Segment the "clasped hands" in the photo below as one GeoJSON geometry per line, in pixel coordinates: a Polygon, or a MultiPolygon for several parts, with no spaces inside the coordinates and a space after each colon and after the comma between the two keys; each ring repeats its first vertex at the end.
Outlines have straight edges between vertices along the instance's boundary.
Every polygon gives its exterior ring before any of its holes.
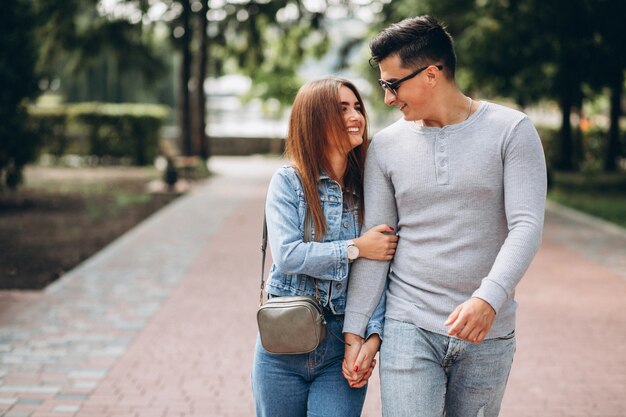
{"type": "MultiPolygon", "coordinates": [[[[444,325],[450,327],[448,334],[473,343],[481,343],[489,331],[497,314],[490,304],[479,298],[473,297],[458,306],[448,317],[444,325]]],[[[377,334],[373,334],[366,340],[358,335],[350,333],[344,334],[346,344],[344,358],[342,366],[342,373],[352,388],[360,388],[366,385],[374,370],[376,363],[375,356],[380,347],[381,340],[377,334]]]]}
{"type": "Polygon", "coordinates": [[[342,366],[342,373],[348,382],[351,388],[360,388],[366,385],[368,380],[372,374],[376,364],[375,356],[379,349],[381,340],[377,333],[372,335],[366,340],[358,335],[350,333],[345,333],[344,336],[346,344],[344,358],[342,366]]]}

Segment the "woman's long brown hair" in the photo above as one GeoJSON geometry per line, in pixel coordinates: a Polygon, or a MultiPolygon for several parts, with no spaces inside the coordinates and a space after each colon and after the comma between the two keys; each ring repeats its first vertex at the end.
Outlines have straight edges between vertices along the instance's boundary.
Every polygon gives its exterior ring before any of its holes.
{"type": "Polygon", "coordinates": [[[359,220],[362,225],[364,212],[363,195],[363,171],[368,142],[367,116],[362,98],[355,86],[347,80],[334,77],[328,77],[302,85],[293,103],[286,142],[285,154],[292,162],[301,177],[306,201],[314,222],[316,240],[320,241],[326,232],[326,224],[318,192],[318,185],[320,174],[325,173],[333,178],[333,174],[328,157],[328,146],[334,146],[343,150],[350,150],[347,156],[347,167],[343,177],[344,188],[350,192],[343,195],[348,196],[350,204],[359,206],[359,220]],[[359,103],[365,122],[362,144],[352,149],[343,115],[339,89],[343,86],[349,88],[355,95],[359,103]]]}

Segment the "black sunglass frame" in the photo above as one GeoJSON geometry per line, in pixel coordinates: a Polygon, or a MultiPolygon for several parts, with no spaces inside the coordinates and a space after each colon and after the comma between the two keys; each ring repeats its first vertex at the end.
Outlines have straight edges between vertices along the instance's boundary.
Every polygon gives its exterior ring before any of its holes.
{"type": "MultiPolygon", "coordinates": [[[[427,65],[429,66],[422,67],[418,69],[410,74],[398,80],[391,82],[381,79],[377,80],[384,92],[388,89],[395,95],[397,96],[397,90],[401,83],[415,77],[416,76],[431,66],[432,65],[427,65]]],[[[434,65],[440,72],[443,68],[443,65],[434,65]]]]}

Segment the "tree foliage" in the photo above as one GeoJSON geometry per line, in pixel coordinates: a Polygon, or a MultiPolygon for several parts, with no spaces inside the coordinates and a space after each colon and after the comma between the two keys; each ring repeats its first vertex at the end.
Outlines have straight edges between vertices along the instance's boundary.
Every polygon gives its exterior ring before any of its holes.
{"type": "Polygon", "coordinates": [[[252,77],[254,88],[254,96],[262,99],[275,98],[284,103],[290,103],[300,83],[296,72],[300,65],[307,57],[319,57],[327,50],[328,44],[327,32],[324,27],[323,4],[316,10],[307,9],[306,1],[277,0],[275,1],[224,2],[221,7],[214,8],[209,11],[209,37],[212,48],[211,57],[217,76],[228,72],[238,72],[252,77]]]}
{"type": "MultiPolygon", "coordinates": [[[[237,72],[248,75],[254,80],[254,96],[264,99],[277,98],[285,104],[291,101],[300,83],[297,76],[297,67],[309,56],[318,56],[324,52],[328,42],[323,25],[324,6],[312,11],[305,5],[310,2],[289,0],[265,1],[151,0],[117,0],[106,5],[98,0],[32,0],[39,19],[36,34],[39,47],[38,75],[42,89],[59,90],[69,102],[84,101],[130,102],[145,99],[153,89],[152,100],[166,98],[170,93],[158,86],[159,77],[167,71],[177,71],[177,112],[181,135],[182,153],[209,155],[205,134],[206,120],[203,82],[206,76],[237,72]],[[163,44],[162,28],[169,30],[171,45],[163,44]]],[[[168,102],[176,100],[170,95],[168,102]]]]}
{"type": "Polygon", "coordinates": [[[385,26],[406,17],[429,13],[446,23],[455,38],[460,68],[468,70],[468,89],[479,89],[492,95],[510,97],[523,107],[549,98],[558,102],[562,112],[560,146],[555,164],[560,169],[571,170],[576,168],[575,147],[573,141],[573,127],[570,122],[570,114],[582,108],[584,86],[589,86],[598,92],[607,86],[612,91],[611,130],[606,165],[607,169],[615,169],[616,159],[620,152],[618,126],[626,57],[622,17],[626,15],[626,2],[619,0],[426,0],[422,1],[398,0],[385,5],[380,26],[385,26]]]}
{"type": "MultiPolygon", "coordinates": [[[[178,111],[184,153],[208,156],[203,82],[206,77],[238,72],[250,76],[253,81],[252,98],[277,99],[284,104],[290,103],[301,83],[297,73],[305,59],[322,56],[329,49],[328,19],[323,15],[328,7],[342,7],[355,11],[359,6],[380,3],[380,10],[371,35],[389,24],[410,16],[431,13],[443,21],[455,38],[459,59],[458,79],[463,89],[478,90],[488,95],[511,97],[522,107],[547,99],[558,101],[563,113],[558,166],[565,169],[574,168],[576,163],[569,114],[580,109],[586,93],[601,94],[608,89],[612,92],[611,128],[605,167],[614,170],[620,150],[619,125],[626,53],[620,21],[626,13],[626,2],[619,0],[409,0],[357,2],[342,0],[317,1],[287,0],[210,1],[206,0],[116,0],[122,14],[105,11],[100,0],[32,0],[38,19],[37,38],[39,45],[38,73],[45,82],[61,78],[62,89],[70,98],[83,100],[136,101],[152,95],[152,100],[173,100],[173,92],[154,83],[167,71],[177,71],[178,111]],[[161,34],[165,27],[171,44],[165,45],[161,34]]],[[[360,43],[354,39],[347,39],[342,51],[347,54],[360,43]]]]}
{"type": "Polygon", "coordinates": [[[28,0],[15,0],[4,4],[0,12],[0,25],[2,32],[0,39],[0,189],[5,184],[10,188],[15,188],[21,180],[21,172],[24,165],[35,157],[38,141],[36,137],[29,133],[26,127],[26,112],[25,108],[26,100],[35,96],[37,89],[35,75],[35,66],[37,54],[33,33],[34,15],[28,0]]]}
{"type": "Polygon", "coordinates": [[[622,102],[624,83],[624,72],[626,68],[626,36],[623,30],[623,22],[626,15],[626,2],[618,0],[600,0],[594,3],[594,13],[597,17],[595,24],[597,28],[596,37],[596,48],[594,52],[595,60],[587,75],[590,79],[589,83],[593,88],[600,89],[607,86],[610,90],[610,125],[605,156],[604,166],[606,171],[615,171],[618,167],[618,157],[625,156],[620,141],[620,133],[619,120],[623,113],[622,102]]]}
{"type": "Polygon", "coordinates": [[[167,65],[164,56],[159,53],[150,25],[144,24],[140,13],[139,19],[107,14],[99,9],[99,0],[69,0],[61,2],[54,0],[34,0],[39,22],[36,33],[39,46],[38,72],[42,80],[43,89],[61,83],[52,89],[60,88],[68,101],[107,101],[111,102],[138,101],[147,96],[140,91],[153,87],[160,77],[166,74],[167,65]]]}
{"type": "Polygon", "coordinates": [[[557,99],[562,112],[562,122],[559,153],[555,164],[557,168],[571,170],[576,167],[570,115],[574,109],[582,106],[582,85],[593,58],[592,52],[594,48],[593,25],[588,24],[587,19],[592,11],[591,0],[562,0],[547,2],[536,0],[521,1],[513,0],[506,2],[491,1],[477,8],[476,24],[465,39],[467,47],[472,46],[469,63],[479,84],[495,87],[498,93],[514,98],[522,107],[543,98],[557,99]]]}
{"type": "Polygon", "coordinates": [[[178,111],[182,150],[185,155],[200,154],[206,158],[209,154],[204,122],[206,118],[204,102],[203,80],[210,74],[215,76],[236,72],[252,77],[254,88],[250,95],[265,100],[273,97],[284,103],[291,102],[300,84],[297,75],[298,66],[309,56],[318,56],[325,51],[327,40],[323,26],[323,8],[316,12],[308,9],[303,1],[282,0],[272,1],[231,1],[214,2],[183,0],[167,0],[168,9],[174,17],[166,22],[170,28],[174,47],[180,53],[181,61],[178,78],[178,111]]]}

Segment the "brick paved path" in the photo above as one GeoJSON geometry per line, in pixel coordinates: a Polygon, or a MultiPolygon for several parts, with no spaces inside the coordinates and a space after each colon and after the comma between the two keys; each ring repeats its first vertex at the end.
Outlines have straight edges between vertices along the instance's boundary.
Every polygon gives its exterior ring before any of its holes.
{"type": "MultiPolygon", "coordinates": [[[[42,292],[0,292],[0,417],[242,417],[254,415],[249,378],[256,327],[254,319],[258,295],[259,243],[263,201],[268,178],[281,161],[269,158],[215,158],[212,163],[217,176],[159,212],[42,292]]],[[[548,213],[542,249],[519,287],[518,351],[501,415],[505,417],[626,416],[626,313],[626,235],[625,231],[552,207],[548,213]]],[[[377,377],[372,380],[363,416],[380,416],[377,377]]]]}

